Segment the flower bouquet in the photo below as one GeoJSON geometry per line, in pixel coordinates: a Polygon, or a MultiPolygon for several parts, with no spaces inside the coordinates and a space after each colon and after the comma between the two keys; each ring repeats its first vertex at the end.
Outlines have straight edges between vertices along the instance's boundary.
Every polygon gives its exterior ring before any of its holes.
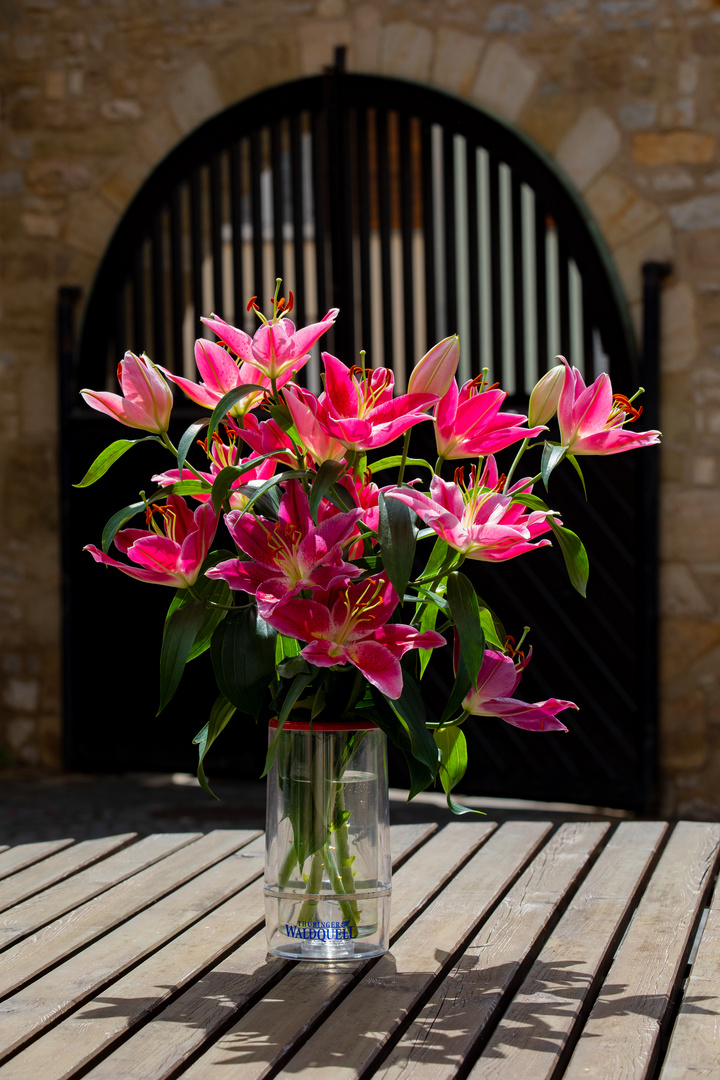
{"type": "Polygon", "coordinates": [[[99,455],[78,487],[92,485],[138,441],[158,441],[173,457],[173,468],[153,476],[155,491],[112,515],[99,547],[86,547],[94,559],[141,581],[173,587],[160,659],[160,710],[173,698],[186,664],[209,648],[219,694],[198,736],[198,779],[206,790],[205,755],[236,712],[270,723],[266,890],[270,949],[283,956],[369,956],[386,949],[390,876],[385,821],[387,802],[383,740],[386,735],[404,754],[410,772],[410,798],[439,781],[454,812],[463,813],[452,794],[467,769],[467,748],[462,726],[473,716],[493,717],[534,732],[566,731],[558,714],[578,706],[560,698],[530,704],[514,696],[532,651],[508,634],[462,570],[464,561],[505,562],[557,541],[574,587],[585,595],[588,559],[580,540],[533,489],[567,459],[583,479],[578,457],[589,454],[613,454],[657,442],[660,432],[632,432],[624,426],[642,413],[629,398],[614,393],[605,373],[589,386],[563,358],[532,390],[527,416],[500,411],[506,394],[483,374],[459,387],[455,378],[460,350],[457,335],[441,340],[414,367],[405,393],[395,397],[393,371],[322,354],[325,390],[317,396],[295,381],[313,346],[339,315],[335,308],[316,324],[296,330],[278,284],[267,318],[250,302],[261,323],[253,337],[216,316],[202,320],[219,341],[199,339],[194,347],[200,382],[180,377],[128,351],[117,369],[122,394],[82,390],[88,405],[148,435],[139,440],[117,439],[99,455]],[[453,684],[441,714],[427,716],[420,684],[435,651],[452,639],[453,684]],[[172,382],[208,413],[188,428],[175,447],[168,434],[173,401],[172,382]],[[410,433],[417,424],[434,426],[437,462],[410,456],[410,433]],[[515,478],[527,451],[541,448],[534,475],[515,478]],[[444,479],[444,463],[471,459],[470,467],[444,479]],[[516,453],[503,474],[494,456],[514,446],[516,453]],[[554,441],[545,437],[554,416],[560,433],[554,441]],[[108,555],[112,542],[128,562],[108,555]],[[213,546],[223,521],[224,546],[213,546]],[[145,529],[127,525],[144,514],[145,529]]]}

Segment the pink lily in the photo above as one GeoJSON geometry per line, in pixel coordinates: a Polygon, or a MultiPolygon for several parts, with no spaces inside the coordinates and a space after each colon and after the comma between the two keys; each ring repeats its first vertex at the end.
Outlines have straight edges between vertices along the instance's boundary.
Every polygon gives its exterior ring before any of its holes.
{"type": "MultiPolygon", "coordinates": [[[[269,458],[257,462],[255,466],[250,468],[234,481],[229,491],[229,500],[231,508],[241,510],[248,502],[247,486],[256,482],[260,483],[270,478],[275,470],[275,459],[269,458]]],[[[198,474],[212,484],[221,470],[230,465],[242,466],[254,460],[252,455],[246,458],[240,458],[234,435],[230,435],[230,445],[224,444],[216,433],[212,441],[210,471],[198,474]]],[[[178,469],[173,469],[151,478],[163,488],[195,476],[185,469],[182,478],[178,469]]],[[[190,496],[198,501],[205,502],[211,499],[211,492],[198,492],[190,496]]]]}
{"type": "Polygon", "coordinates": [[[492,650],[486,650],[476,684],[463,701],[463,709],[472,715],[497,717],[514,726],[535,731],[567,730],[566,726],[558,720],[556,714],[569,708],[577,710],[578,706],[570,701],[551,699],[531,704],[512,697],[519,683],[524,669],[530,661],[532,649],[526,659],[520,654],[516,654],[517,658],[492,650]]]}
{"type": "Polygon", "coordinates": [[[262,386],[264,390],[251,392],[240,399],[230,411],[230,415],[240,417],[259,405],[267,392],[271,391],[271,382],[252,365],[245,363],[238,365],[225,349],[216,343],[199,338],[195,344],[195,360],[202,382],[196,383],[164,369],[165,373],[191,400],[204,407],[212,410],[227,392],[241,386],[252,384],[262,386]]]}
{"type": "Polygon", "coordinates": [[[114,540],[115,546],[138,565],[134,567],[118,562],[93,545],[86,547],[96,562],[115,567],[127,575],[138,580],[180,588],[194,585],[215,536],[218,518],[210,502],[204,503],[192,513],[184,499],[171,494],[165,506],[152,505],[146,512],[147,530],[127,529],[118,532],[114,540]],[[155,514],[160,514],[161,526],[155,522],[155,514]]]}
{"type": "Polygon", "coordinates": [[[459,339],[456,334],[444,339],[431,348],[412,370],[408,383],[408,393],[433,393],[441,398],[446,394],[455,375],[459,359],[459,339]]]}
{"type": "Polygon", "coordinates": [[[284,376],[284,381],[293,377],[308,361],[311,347],[333,324],[339,310],[333,307],[319,322],[297,330],[290,320],[282,316],[272,322],[264,321],[252,338],[245,332],[232,326],[216,315],[202,320],[240,359],[256,368],[268,379],[280,380],[284,376]]]}
{"type": "Polygon", "coordinates": [[[250,557],[250,561],[236,559],[228,560],[207,571],[207,577],[226,580],[231,588],[257,595],[261,613],[265,618],[279,600],[301,589],[329,586],[339,579],[344,580],[360,574],[360,568],[342,560],[342,551],[362,514],[361,509],[339,514],[315,525],[310,512],[308,499],[299,481],[289,481],[280,503],[278,522],[270,522],[258,516],[233,511],[224,518],[229,530],[238,547],[250,557]]]}
{"type": "MultiPolygon", "coordinates": [[[[372,473],[367,469],[364,477],[357,476],[353,473],[347,472],[339,479],[338,484],[345,488],[362,511],[361,522],[376,533],[379,525],[379,496],[381,489],[372,482],[372,473]]],[[[320,520],[333,516],[341,512],[328,499],[323,499],[319,507],[318,516],[320,520]]],[[[359,539],[352,543],[349,549],[348,556],[352,559],[362,558],[364,546],[363,540],[359,539]]],[[[359,530],[356,525],[352,535],[359,535],[359,530]]]]}
{"type": "Polygon", "coordinates": [[[636,410],[626,396],[618,394],[613,395],[610,379],[604,372],[587,388],[578,369],[570,367],[564,357],[559,357],[566,366],[565,380],[558,407],[558,419],[561,443],[571,455],[616,454],[633,448],[656,444],[661,434],[659,431],[631,432],[624,430],[624,423],[637,419],[641,414],[642,408],[636,410]]]}
{"type": "Polygon", "coordinates": [[[549,544],[550,540],[531,541],[551,529],[547,519],[552,511],[528,511],[524,505],[511,501],[514,492],[531,493],[531,486],[527,478],[518,482],[505,494],[498,490],[501,486],[495,461],[491,456],[478,483],[474,466],[471,470],[471,481],[467,489],[462,483],[448,482],[436,475],[430,483],[431,497],[407,487],[390,490],[385,495],[405,503],[431,528],[452,547],[471,559],[492,562],[504,561],[549,544]]]}
{"type": "Polygon", "coordinates": [[[348,452],[346,445],[329,434],[327,423],[326,395],[322,394],[320,398],[294,384],[289,384],[284,391],[284,398],[304,447],[312,456],[318,465],[327,460],[342,461],[348,452]]]}
{"type": "Polygon", "coordinates": [[[392,371],[386,368],[369,369],[349,368],[329,353],[322,353],[325,370],[325,391],[317,402],[316,420],[330,436],[349,449],[359,451],[377,448],[385,445],[416,424],[428,419],[424,411],[437,400],[437,395],[426,393],[412,393],[393,398],[394,378],[392,371]]]}
{"type": "Polygon", "coordinates": [[[522,439],[533,437],[543,430],[542,426],[527,428],[521,426],[528,418],[519,414],[499,412],[500,408],[507,395],[504,391],[497,389],[480,390],[478,385],[479,379],[470,380],[459,389],[454,378],[447,392],[438,403],[434,412],[436,441],[438,455],[445,459],[454,459],[492,454],[522,439]]]}
{"type": "Polygon", "coordinates": [[[275,463],[295,468],[298,464],[295,445],[290,437],[275,420],[271,418],[260,422],[253,413],[247,413],[243,419],[243,427],[234,427],[234,431],[259,455],[272,454],[272,459],[275,463]]]}
{"type": "Polygon", "coordinates": [[[80,394],[90,407],[119,421],[127,426],[159,434],[167,432],[173,401],[172,392],[157,366],[144,354],[139,357],[128,350],[118,366],[117,375],[122,391],[122,396],[113,393],[82,390],[80,394]]]}
{"type": "Polygon", "coordinates": [[[284,601],[263,617],[283,634],[308,642],[300,654],[310,662],[320,667],[351,664],[360,670],[367,680],[389,698],[396,699],[402,694],[403,682],[400,659],[409,649],[441,647],[446,640],[436,631],[420,633],[412,626],[387,622],[398,603],[398,596],[384,573],[355,583],[336,584],[326,589],[317,589],[310,600],[295,598],[284,601]]]}

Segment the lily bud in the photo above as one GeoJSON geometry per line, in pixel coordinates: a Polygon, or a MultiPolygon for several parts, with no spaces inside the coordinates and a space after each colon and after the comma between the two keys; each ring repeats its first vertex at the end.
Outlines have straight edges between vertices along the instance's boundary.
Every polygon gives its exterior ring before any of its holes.
{"type": "Polygon", "coordinates": [[[565,365],[558,365],[546,373],[539,381],[533,389],[530,396],[528,412],[528,422],[529,426],[545,425],[555,416],[565,380],[565,365]]]}
{"type": "Polygon", "coordinates": [[[408,394],[417,393],[430,393],[442,398],[449,388],[456,372],[459,358],[459,339],[456,334],[444,339],[431,348],[415,366],[410,376],[407,389],[408,394]]]}
{"type": "Polygon", "coordinates": [[[81,395],[88,405],[128,426],[160,434],[168,429],[173,400],[172,391],[157,366],[144,354],[139,357],[128,350],[117,368],[122,395],[81,389],[81,395]]]}

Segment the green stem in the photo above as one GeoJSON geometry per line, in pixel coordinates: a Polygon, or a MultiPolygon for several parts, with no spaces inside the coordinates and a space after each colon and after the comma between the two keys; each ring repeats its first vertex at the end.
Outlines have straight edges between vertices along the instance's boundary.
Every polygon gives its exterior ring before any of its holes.
{"type": "MultiPolygon", "coordinates": [[[[178,451],[168,436],[167,432],[162,432],[161,442],[172,452],[176,459],[178,458],[178,451]]],[[[186,460],[183,467],[186,468],[195,475],[195,477],[207,485],[207,478],[202,475],[191,463],[186,460]]],[[[182,473],[179,478],[182,482],[182,473]]]]}
{"type": "MultiPolygon", "coordinates": [[[[306,885],[306,893],[310,895],[317,895],[321,892],[324,862],[321,852],[316,852],[312,857],[310,873],[306,885]]],[[[298,917],[298,922],[312,922],[315,917],[318,904],[318,900],[305,900],[302,905],[298,917]]]]}
{"type": "Polygon", "coordinates": [[[242,608],[247,608],[251,606],[251,603],[238,607],[234,605],[225,605],[211,601],[204,597],[196,590],[194,586],[190,585],[187,586],[187,590],[194,599],[201,601],[208,607],[216,608],[229,611],[238,611],[242,608]]]}
{"type": "Polygon", "coordinates": [[[529,442],[529,438],[525,438],[521,444],[514,460],[509,470],[503,490],[503,494],[506,494],[509,488],[515,471],[522,457],[527,449],[529,442]]]}
{"type": "Polygon", "coordinates": [[[278,885],[280,889],[285,889],[293,870],[297,863],[297,857],[294,845],[289,850],[286,855],[281,866],[278,877],[278,885]]]}
{"type": "Polygon", "coordinates": [[[401,461],[398,474],[397,487],[403,486],[403,480],[409,448],[411,433],[411,429],[408,429],[405,433],[401,461]]]}

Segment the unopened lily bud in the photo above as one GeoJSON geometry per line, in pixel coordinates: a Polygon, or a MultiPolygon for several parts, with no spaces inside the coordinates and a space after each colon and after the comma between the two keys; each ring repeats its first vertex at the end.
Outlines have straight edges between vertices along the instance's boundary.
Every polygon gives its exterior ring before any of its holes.
{"type": "Polygon", "coordinates": [[[445,395],[456,373],[459,356],[459,339],[457,335],[451,335],[433,346],[415,366],[410,376],[407,389],[407,393],[428,393],[435,394],[440,398],[445,395]]]}
{"type": "Polygon", "coordinates": [[[556,413],[565,378],[565,365],[558,365],[546,373],[539,381],[531,392],[528,411],[528,426],[546,425],[556,413]]]}

